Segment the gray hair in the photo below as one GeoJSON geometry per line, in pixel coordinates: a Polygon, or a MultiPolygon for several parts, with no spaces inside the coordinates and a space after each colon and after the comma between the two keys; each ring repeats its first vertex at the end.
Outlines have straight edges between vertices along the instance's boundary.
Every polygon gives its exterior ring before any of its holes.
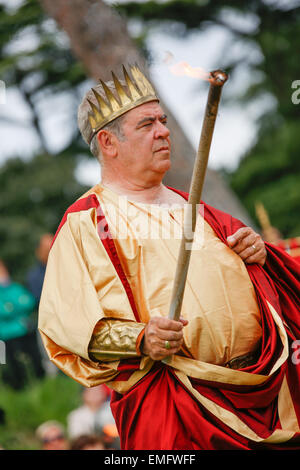
{"type": "MultiPolygon", "coordinates": [[[[88,101],[89,100],[98,105],[97,101],[91,88],[85,95],[78,109],[78,126],[84,141],[89,145],[92,154],[101,161],[102,156],[101,153],[96,135],[94,136],[89,144],[89,139],[92,132],[91,126],[88,117],[88,113],[91,111],[91,107],[88,101]]],[[[122,127],[125,115],[122,115],[106,125],[102,128],[111,132],[114,133],[119,140],[124,140],[125,138],[122,127]]],[[[105,100],[107,99],[102,87],[100,84],[93,87],[105,100]]],[[[114,82],[110,81],[105,83],[111,90],[114,94],[115,89],[114,82]]],[[[119,81],[124,85],[121,80],[119,81]]]]}

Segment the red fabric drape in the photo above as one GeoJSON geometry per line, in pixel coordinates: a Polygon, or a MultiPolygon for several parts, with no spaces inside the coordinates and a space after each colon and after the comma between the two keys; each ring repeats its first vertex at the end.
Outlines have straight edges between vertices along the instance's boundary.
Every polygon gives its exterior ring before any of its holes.
{"type": "MultiPolygon", "coordinates": [[[[277,409],[277,396],[285,373],[298,419],[300,423],[300,361],[292,361],[294,340],[300,339],[300,297],[300,265],[281,250],[272,245],[266,244],[268,255],[265,266],[247,265],[248,272],[255,288],[262,318],[262,337],[261,355],[256,364],[243,370],[253,373],[267,374],[279,356],[282,346],[267,306],[267,301],[272,304],[285,323],[291,346],[291,354],[289,360],[263,385],[252,387],[232,386],[192,379],[192,385],[199,393],[234,413],[261,437],[266,438],[276,429],[280,427],[277,409]]],[[[178,450],[223,449],[300,449],[299,435],[284,444],[270,445],[251,442],[231,429],[205,409],[190,393],[175,375],[173,369],[158,361],[150,372],[124,395],[113,392],[111,403],[121,439],[122,449],[178,450]]],[[[138,315],[132,292],[123,270],[112,240],[107,234],[108,227],[95,193],[74,203],[66,213],[57,232],[66,221],[68,213],[93,208],[97,209],[99,235],[116,269],[116,273],[123,283],[137,320],[138,315]]],[[[204,204],[204,217],[224,244],[227,237],[244,225],[231,216],[204,204]]],[[[127,380],[133,372],[139,369],[139,359],[120,362],[118,380],[127,380]]],[[[187,194],[174,190],[180,194],[187,199],[187,194]]],[[[300,359],[299,353],[295,358],[300,359]]]]}
{"type": "MultiPolygon", "coordinates": [[[[177,450],[252,449],[300,449],[299,435],[283,444],[268,444],[252,442],[235,432],[205,409],[190,393],[178,379],[170,367],[162,363],[158,362],[146,376],[124,395],[113,392],[111,407],[117,423],[123,449],[177,450]]],[[[253,373],[267,374],[279,356],[282,348],[278,333],[267,307],[268,300],[285,322],[290,342],[300,337],[300,297],[300,267],[293,259],[271,245],[267,245],[268,257],[264,267],[257,265],[246,265],[255,288],[262,318],[262,344],[260,357],[256,364],[242,370],[253,373]]],[[[262,385],[253,387],[222,385],[214,383],[206,383],[200,380],[192,379],[193,387],[204,396],[234,413],[262,438],[266,438],[280,426],[277,409],[277,397],[284,375],[286,376],[299,422],[300,418],[300,365],[293,363],[290,359],[262,385]]],[[[231,216],[204,204],[204,217],[222,241],[227,244],[226,238],[244,225],[231,216]]],[[[139,360],[120,365],[120,375],[117,380],[126,379],[136,368],[139,360]]],[[[180,191],[176,191],[186,198],[187,194],[180,191]]]]}

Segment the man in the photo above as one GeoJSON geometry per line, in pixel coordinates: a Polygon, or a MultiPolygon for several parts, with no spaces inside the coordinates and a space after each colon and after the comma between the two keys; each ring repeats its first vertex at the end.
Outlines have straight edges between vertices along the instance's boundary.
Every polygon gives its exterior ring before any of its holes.
{"type": "Polygon", "coordinates": [[[251,449],[297,445],[299,408],[299,366],[292,363],[289,351],[299,336],[299,269],[289,257],[276,251],[272,246],[265,246],[259,235],[232,217],[206,205],[203,214],[198,216],[191,259],[182,307],[182,316],[179,321],[168,319],[168,312],[181,235],[186,194],[166,186],[161,182],[170,165],[170,138],[165,116],[152,86],[137,67],[132,67],[130,76],[124,68],[124,85],[114,76],[109,88],[103,82],[85,97],[79,109],[79,126],[83,136],[101,163],[102,182],[93,188],[68,209],[57,232],[49,257],[40,308],[39,326],[45,346],[53,362],[67,374],[87,387],[106,382],[114,391],[111,402],[123,449],[251,449]]]}

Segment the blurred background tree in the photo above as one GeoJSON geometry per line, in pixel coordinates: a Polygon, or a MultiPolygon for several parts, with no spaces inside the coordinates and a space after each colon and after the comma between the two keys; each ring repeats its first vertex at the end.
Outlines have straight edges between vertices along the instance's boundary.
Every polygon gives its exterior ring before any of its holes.
{"type": "MultiPolygon", "coordinates": [[[[19,151],[0,167],[0,205],[1,209],[0,232],[1,254],[18,280],[22,279],[27,268],[33,261],[35,244],[42,232],[55,230],[67,206],[87,189],[76,177],[76,168],[81,158],[89,156],[87,148],[79,137],[76,122],[76,109],[82,93],[88,82],[83,66],[72,54],[68,37],[43,10],[38,0],[19,0],[15,2],[0,1],[0,77],[8,86],[7,92],[18,94],[14,102],[16,108],[25,109],[25,118],[20,118],[16,112],[0,116],[1,125],[14,125],[19,151]],[[55,144],[48,125],[51,118],[60,120],[64,138],[55,144]],[[32,146],[22,138],[23,127],[33,127],[35,136],[32,146]],[[57,107],[64,102],[64,109],[57,107]]],[[[168,34],[183,38],[196,31],[204,33],[215,24],[229,31],[229,39],[220,52],[219,64],[230,73],[232,81],[248,74],[243,93],[227,96],[229,105],[239,102],[263,107],[264,111],[257,122],[257,136],[254,144],[242,158],[234,172],[223,167],[223,175],[255,218],[254,204],[258,200],[264,203],[272,222],[285,236],[300,235],[300,187],[299,183],[300,165],[297,155],[300,136],[297,127],[298,106],[292,103],[292,84],[299,76],[298,60],[300,20],[299,0],[234,0],[225,2],[220,0],[172,0],[164,2],[129,2],[112,6],[129,20],[139,22],[134,39],[151,63],[151,51],[147,46],[147,38],[150,31],[159,24],[168,34]],[[236,42],[242,44],[242,53],[234,54],[236,42]]]]}
{"type": "Polygon", "coordinates": [[[300,104],[292,101],[293,83],[300,79],[298,58],[300,43],[300,0],[234,0],[225,2],[221,0],[172,0],[165,2],[156,2],[151,0],[146,2],[131,2],[119,4],[118,9],[128,16],[140,20],[148,30],[158,23],[165,23],[165,30],[174,35],[183,37],[196,30],[204,32],[213,25],[222,26],[230,32],[231,38],[220,52],[219,62],[231,75],[231,81],[239,76],[242,70],[247,70],[248,76],[244,92],[239,95],[232,96],[231,104],[238,100],[241,104],[250,102],[252,107],[257,105],[265,108],[257,121],[257,133],[256,140],[246,154],[242,155],[238,167],[231,171],[224,167],[223,174],[252,216],[255,220],[255,204],[258,200],[263,203],[270,217],[271,223],[280,230],[283,236],[300,236],[300,161],[299,157],[300,139],[299,126],[300,104]],[[236,56],[234,47],[237,42],[242,43],[244,52],[236,56]]]}
{"type": "MultiPolygon", "coordinates": [[[[42,233],[55,231],[66,208],[87,189],[75,179],[75,171],[77,160],[74,155],[88,154],[77,129],[76,110],[80,96],[80,87],[86,80],[86,76],[80,63],[74,59],[65,36],[58,29],[53,20],[46,16],[38,1],[23,1],[18,8],[9,8],[7,4],[0,6],[0,77],[8,86],[6,93],[12,92],[18,97],[11,101],[16,109],[10,109],[11,115],[5,114],[0,115],[1,126],[8,124],[15,127],[15,140],[18,144],[18,151],[16,156],[7,160],[0,169],[0,255],[6,263],[14,278],[20,282],[24,281],[26,270],[34,263],[35,249],[42,233]],[[45,125],[47,118],[47,106],[51,111],[51,100],[61,98],[68,104],[67,119],[65,123],[66,135],[64,143],[56,151],[45,125]],[[23,127],[32,128],[35,139],[32,145],[31,155],[24,155],[25,142],[22,133],[23,127]],[[22,109],[26,109],[26,117],[22,118],[22,109]]],[[[64,114],[64,109],[58,109],[59,114],[64,114]]]]}

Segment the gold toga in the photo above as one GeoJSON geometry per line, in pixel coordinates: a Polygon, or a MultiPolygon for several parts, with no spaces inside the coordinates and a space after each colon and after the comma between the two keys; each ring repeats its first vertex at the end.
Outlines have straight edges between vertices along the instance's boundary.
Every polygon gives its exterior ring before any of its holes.
{"type": "MultiPolygon", "coordinates": [[[[183,225],[184,209],[182,205],[162,206],[138,203],[119,196],[99,183],[84,196],[95,194],[99,200],[114,240],[118,255],[134,296],[141,323],[137,323],[124,288],[99,237],[97,230],[97,210],[93,208],[68,214],[67,220],[60,229],[49,256],[39,313],[39,328],[46,348],[52,360],[69,375],[87,386],[114,379],[119,358],[139,355],[136,343],[145,324],[152,316],[167,316],[183,225]],[[103,352],[90,356],[91,349],[102,342],[103,352]]],[[[260,314],[254,290],[243,261],[217,237],[211,227],[199,215],[182,308],[182,316],[190,322],[184,329],[184,344],[180,354],[203,363],[222,365],[234,358],[248,353],[256,348],[261,336],[260,314]]]]}

